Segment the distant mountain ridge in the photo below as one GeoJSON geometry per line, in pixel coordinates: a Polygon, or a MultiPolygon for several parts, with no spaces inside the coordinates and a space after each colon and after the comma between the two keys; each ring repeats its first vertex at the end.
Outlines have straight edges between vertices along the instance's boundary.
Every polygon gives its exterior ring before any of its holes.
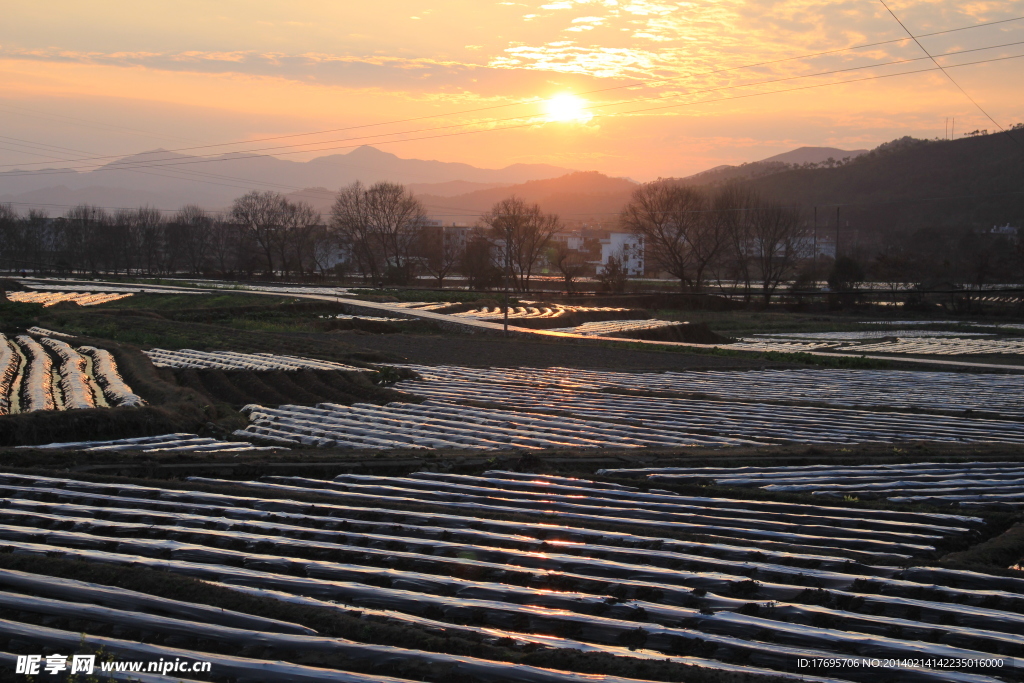
{"type": "Polygon", "coordinates": [[[545,212],[558,214],[567,224],[594,223],[606,224],[617,220],[620,211],[637,185],[634,181],[624,178],[613,178],[595,171],[570,173],[554,179],[535,180],[520,184],[480,190],[452,197],[424,194],[417,195],[425,205],[430,215],[446,222],[472,222],[499,201],[511,195],[515,195],[540,206],[545,212]]]}
{"type": "Polygon", "coordinates": [[[67,169],[48,169],[34,172],[12,171],[0,173],[0,202],[16,202],[22,211],[34,205],[55,214],[64,212],[55,205],[86,202],[104,206],[136,206],[146,203],[168,210],[192,203],[211,210],[225,209],[234,198],[252,189],[269,189],[289,193],[312,187],[329,188],[331,193],[358,180],[367,184],[383,180],[408,184],[419,183],[440,184],[461,182],[467,184],[463,191],[477,185],[492,187],[561,176],[570,173],[572,169],[543,164],[515,164],[499,169],[485,169],[462,163],[402,158],[369,146],[362,146],[346,154],[335,154],[300,162],[264,155],[228,154],[208,159],[162,150],[154,150],[116,160],[92,171],[83,172],[67,169]],[[125,165],[138,165],[138,170],[125,169],[125,165]]]}
{"type": "Polygon", "coordinates": [[[828,147],[802,147],[761,160],[736,166],[728,165],[721,165],[681,179],[691,184],[713,184],[760,177],[788,170],[793,166],[801,166],[807,164],[826,164],[830,159],[836,162],[853,159],[867,153],[869,150],[854,150],[850,151],[828,147]]]}

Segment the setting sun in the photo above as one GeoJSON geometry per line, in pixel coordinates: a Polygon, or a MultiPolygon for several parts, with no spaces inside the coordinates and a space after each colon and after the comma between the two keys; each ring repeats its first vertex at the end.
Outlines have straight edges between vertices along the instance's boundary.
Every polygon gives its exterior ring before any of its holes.
{"type": "Polygon", "coordinates": [[[580,97],[570,94],[564,93],[549,99],[545,105],[548,121],[557,122],[586,122],[594,116],[587,108],[588,102],[580,97]]]}

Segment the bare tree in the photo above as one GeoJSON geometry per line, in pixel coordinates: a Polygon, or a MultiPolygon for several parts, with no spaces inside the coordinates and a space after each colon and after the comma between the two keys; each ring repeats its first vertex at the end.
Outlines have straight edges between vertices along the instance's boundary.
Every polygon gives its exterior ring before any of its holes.
{"type": "Polygon", "coordinates": [[[232,221],[222,218],[213,221],[213,226],[210,234],[209,251],[210,258],[218,272],[224,277],[234,273],[238,269],[243,268],[243,254],[245,247],[245,238],[242,228],[232,221]]]}
{"type": "Polygon", "coordinates": [[[311,264],[311,268],[322,276],[326,274],[327,271],[338,252],[338,245],[332,233],[324,225],[318,225],[310,232],[309,241],[309,256],[311,264]]]}
{"type": "Polygon", "coordinates": [[[422,205],[402,184],[379,182],[367,188],[357,182],[339,192],[332,208],[332,227],[340,242],[348,247],[360,268],[376,282],[383,280],[403,284],[409,281],[413,274],[412,248],[420,228],[425,224],[426,214],[422,205]]]}
{"type": "Polygon", "coordinates": [[[792,274],[798,256],[798,241],[803,235],[804,230],[800,224],[800,215],[797,209],[751,195],[755,205],[748,209],[750,232],[750,241],[748,245],[760,273],[764,305],[769,304],[772,296],[781,282],[792,274]]]}
{"type": "Polygon", "coordinates": [[[470,289],[493,289],[499,286],[502,280],[504,269],[498,266],[495,259],[493,243],[480,228],[473,230],[468,238],[460,260],[459,270],[466,277],[470,289]]]}
{"type": "Polygon", "coordinates": [[[23,223],[11,204],[3,202],[0,206],[0,262],[8,269],[14,269],[22,259],[23,253],[23,234],[22,227],[23,223]]]}
{"type": "Polygon", "coordinates": [[[287,219],[288,203],[284,196],[277,192],[267,191],[252,191],[235,200],[231,210],[231,217],[245,232],[248,237],[258,246],[266,262],[266,272],[272,276],[274,270],[274,256],[284,224],[287,219]]]}
{"type": "Polygon", "coordinates": [[[691,244],[691,236],[698,231],[698,224],[707,205],[705,194],[698,189],[681,185],[672,181],[660,179],[637,187],[620,217],[621,224],[636,235],[643,237],[650,257],[664,271],[679,279],[681,290],[686,291],[695,288],[693,273],[694,263],[694,253],[691,244]]]}
{"type": "Polygon", "coordinates": [[[514,287],[520,291],[529,291],[529,285],[533,270],[550,242],[552,235],[560,229],[561,225],[557,215],[543,213],[537,204],[528,205],[522,198],[512,196],[495,204],[480,220],[490,228],[491,236],[503,241],[506,250],[505,257],[509,263],[514,287]]]}
{"type": "Polygon", "coordinates": [[[586,273],[590,267],[585,254],[578,250],[570,249],[567,242],[556,242],[549,252],[549,261],[561,273],[568,294],[574,294],[576,290],[576,281],[586,273]]]}
{"type": "Polygon", "coordinates": [[[439,289],[443,289],[445,279],[454,269],[461,259],[464,246],[453,229],[447,229],[443,226],[424,226],[419,232],[416,251],[425,270],[437,279],[439,289]]]}
{"type": "Polygon", "coordinates": [[[167,270],[165,259],[166,253],[164,241],[164,220],[160,211],[148,206],[139,208],[135,213],[134,227],[138,236],[137,242],[141,250],[142,261],[148,274],[152,274],[167,270]]]}
{"type": "Polygon", "coordinates": [[[285,224],[285,228],[282,232],[282,240],[284,244],[282,251],[282,258],[290,253],[289,260],[294,266],[300,276],[304,275],[307,265],[311,271],[313,267],[313,242],[316,231],[321,224],[321,214],[308,203],[300,201],[288,204],[285,224]]]}
{"type": "Polygon", "coordinates": [[[213,220],[204,210],[195,205],[186,205],[179,210],[174,219],[174,240],[177,244],[186,268],[193,274],[200,274],[203,270],[208,258],[214,231],[213,220]]]}
{"type": "Polygon", "coordinates": [[[381,251],[386,269],[385,274],[386,279],[397,284],[405,284],[413,277],[412,247],[417,238],[418,232],[426,223],[426,212],[421,203],[402,184],[379,182],[371,186],[367,192],[367,202],[371,224],[381,247],[381,251]]]}
{"type": "Polygon", "coordinates": [[[331,230],[337,242],[350,252],[354,261],[364,277],[376,283],[380,279],[382,258],[379,245],[374,234],[365,188],[361,183],[357,182],[339,191],[332,206],[331,230]]]}

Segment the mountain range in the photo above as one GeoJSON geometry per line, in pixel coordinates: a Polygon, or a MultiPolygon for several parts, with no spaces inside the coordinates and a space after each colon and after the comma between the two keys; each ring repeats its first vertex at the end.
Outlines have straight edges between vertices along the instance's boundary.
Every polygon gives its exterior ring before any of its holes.
{"type": "Polygon", "coordinates": [[[264,189],[309,194],[314,203],[323,202],[325,187],[329,195],[357,180],[367,184],[383,180],[407,184],[426,184],[429,189],[440,194],[459,193],[565,175],[573,170],[545,164],[516,164],[499,169],[484,169],[461,163],[401,158],[369,146],[362,146],[346,154],[335,154],[300,162],[264,155],[228,154],[215,157],[199,157],[166,150],[155,150],[115,160],[92,170],[80,171],[73,168],[54,168],[35,171],[10,171],[0,173],[0,202],[14,202],[17,209],[40,208],[53,215],[63,213],[66,207],[87,203],[108,207],[130,207],[148,204],[159,208],[174,209],[186,204],[197,204],[212,211],[229,207],[233,199],[252,189],[264,189]],[[307,193],[304,188],[321,188],[307,193]]]}
{"type": "MultiPolygon", "coordinates": [[[[117,159],[92,170],[76,170],[73,166],[40,170],[0,172],[0,202],[12,202],[21,213],[33,207],[58,216],[74,205],[86,203],[104,207],[132,207],[146,205],[172,210],[189,203],[214,211],[225,210],[236,197],[252,189],[275,189],[296,200],[305,200],[326,214],[337,190],[358,180],[367,185],[382,179],[405,184],[427,204],[430,211],[447,221],[477,215],[512,191],[563,215],[591,221],[618,209],[635,185],[634,181],[544,164],[516,164],[499,169],[484,169],[461,163],[401,158],[367,145],[345,154],[335,154],[300,162],[264,155],[228,154],[215,157],[201,157],[168,150],[155,150],[117,159]]],[[[753,175],[789,163],[805,163],[858,154],[837,149],[804,147],[756,163],[719,167],[692,177],[695,182],[710,182],[753,175]]]]}

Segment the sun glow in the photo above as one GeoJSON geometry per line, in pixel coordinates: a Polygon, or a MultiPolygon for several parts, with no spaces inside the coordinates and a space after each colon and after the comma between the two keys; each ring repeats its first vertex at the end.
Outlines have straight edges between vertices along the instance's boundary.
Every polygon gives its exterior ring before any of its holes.
{"type": "Polygon", "coordinates": [[[580,97],[567,93],[563,93],[548,99],[545,104],[545,108],[547,115],[547,120],[553,122],[586,122],[594,116],[587,108],[588,102],[580,97]]]}

